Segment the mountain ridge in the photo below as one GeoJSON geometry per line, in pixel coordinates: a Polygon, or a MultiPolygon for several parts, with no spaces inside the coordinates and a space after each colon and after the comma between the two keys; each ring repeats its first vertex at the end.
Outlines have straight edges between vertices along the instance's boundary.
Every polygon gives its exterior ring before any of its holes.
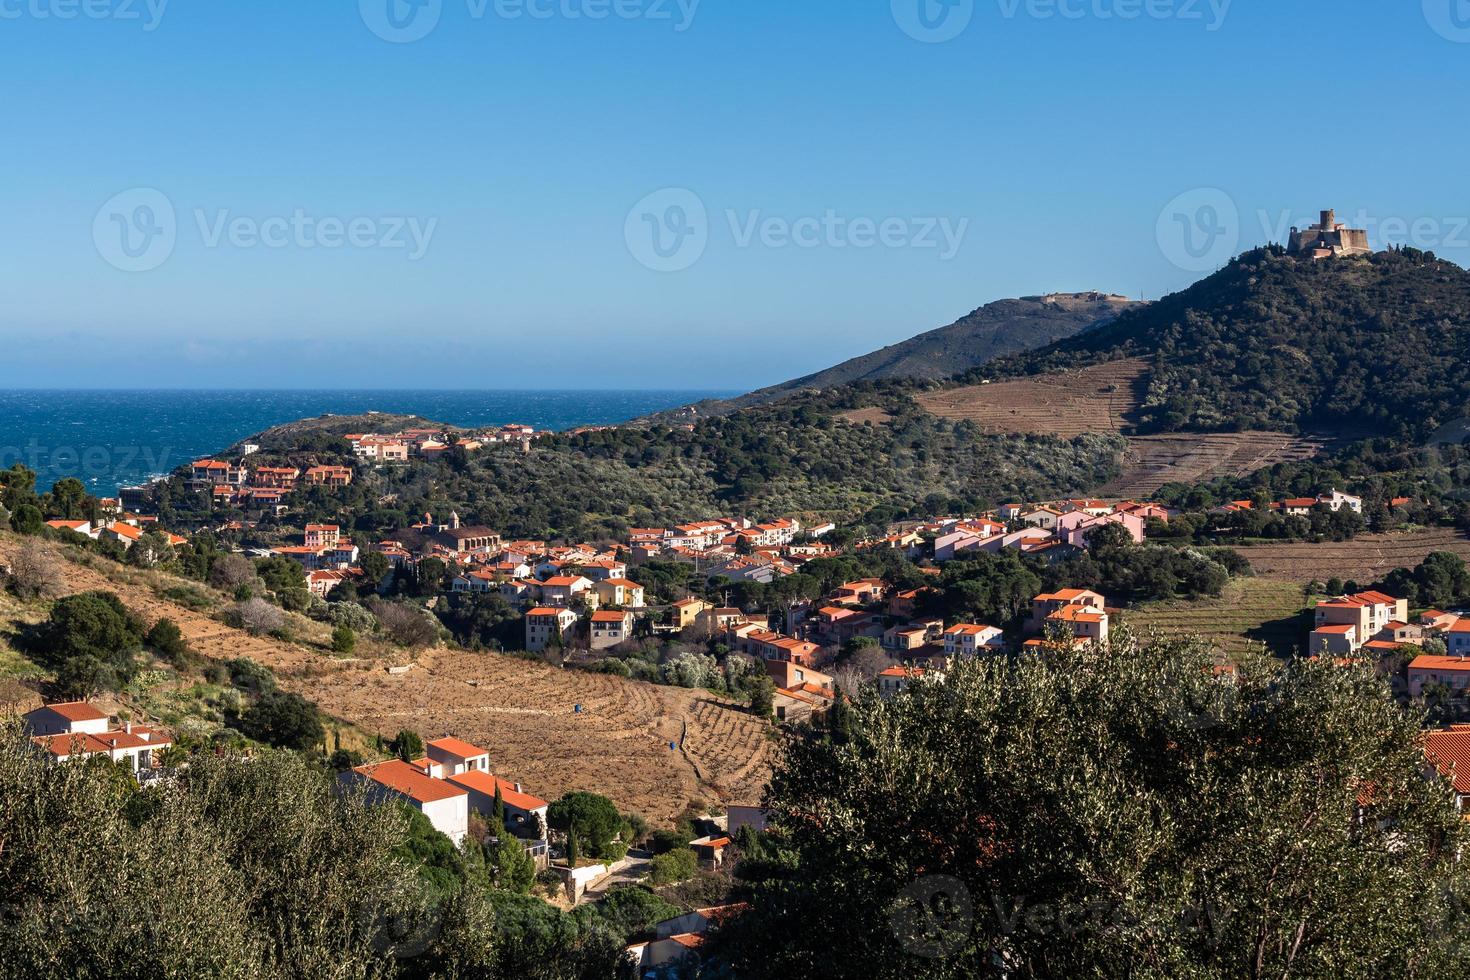
{"type": "Polygon", "coordinates": [[[856,382],[895,379],[936,382],[1002,357],[1034,349],[1107,325],[1124,311],[1146,304],[1117,294],[1087,291],[1026,296],[997,300],[977,308],[956,321],[809,374],[733,398],[707,400],[645,417],[637,422],[683,423],[723,415],[782,399],[803,391],[820,390],[856,382]]]}

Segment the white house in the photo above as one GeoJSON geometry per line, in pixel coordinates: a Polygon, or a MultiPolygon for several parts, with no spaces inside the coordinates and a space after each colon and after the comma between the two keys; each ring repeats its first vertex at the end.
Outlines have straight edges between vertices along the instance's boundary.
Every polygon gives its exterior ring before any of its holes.
{"type": "Polygon", "coordinates": [[[102,755],[136,773],[152,768],[155,761],[154,754],[173,743],[164,732],[149,726],[127,722],[117,729],[111,729],[108,714],[85,702],[67,702],[35,709],[24,716],[24,724],[38,750],[54,761],[81,759],[102,755]]]}
{"type": "Polygon", "coordinates": [[[945,652],[947,656],[973,657],[982,652],[994,652],[1004,647],[1003,631],[993,626],[963,623],[954,625],[945,631],[944,638],[945,652]]]}
{"type": "Polygon", "coordinates": [[[468,793],[470,809],[488,816],[493,814],[497,788],[504,808],[506,829],[517,836],[541,838],[546,829],[549,803],[525,792],[521,784],[508,781],[486,771],[477,770],[449,776],[448,781],[468,793]]]}
{"type": "Polygon", "coordinates": [[[396,759],[385,762],[360,766],[341,776],[343,782],[366,787],[368,800],[375,803],[401,802],[423,813],[433,827],[448,837],[459,847],[468,833],[468,791],[447,781],[433,778],[409,763],[396,759]]]}
{"type": "Polygon", "coordinates": [[[489,771],[489,752],[484,749],[456,738],[445,737],[431,741],[426,744],[426,755],[429,762],[443,771],[430,773],[442,779],[470,771],[489,771]]]}
{"type": "Polygon", "coordinates": [[[555,640],[565,641],[578,620],[576,614],[567,608],[539,607],[528,611],[526,618],[526,635],[525,646],[528,651],[539,652],[552,645],[555,640]]]}

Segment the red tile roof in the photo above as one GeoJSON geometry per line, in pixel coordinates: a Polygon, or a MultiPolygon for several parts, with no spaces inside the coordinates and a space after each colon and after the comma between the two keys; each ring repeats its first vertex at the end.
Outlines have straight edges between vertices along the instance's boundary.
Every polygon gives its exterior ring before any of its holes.
{"type": "Polygon", "coordinates": [[[465,790],[441,780],[434,779],[400,759],[381,763],[366,765],[355,768],[355,772],[385,787],[421,803],[433,802],[467,795],[465,790]]]}
{"type": "Polygon", "coordinates": [[[428,745],[463,759],[468,759],[489,754],[487,750],[462,740],[450,736],[430,741],[428,745]]]}
{"type": "Polygon", "coordinates": [[[502,800],[508,805],[527,811],[535,810],[548,806],[548,802],[525,792],[516,790],[516,784],[484,771],[474,770],[448,777],[448,781],[466,789],[474,790],[493,797],[498,787],[502,800]]]}

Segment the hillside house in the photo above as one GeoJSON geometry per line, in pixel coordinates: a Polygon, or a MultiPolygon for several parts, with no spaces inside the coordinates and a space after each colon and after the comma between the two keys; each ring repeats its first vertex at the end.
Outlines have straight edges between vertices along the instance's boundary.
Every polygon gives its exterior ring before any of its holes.
{"type": "Polygon", "coordinates": [[[631,611],[595,611],[590,618],[590,649],[601,650],[610,648],[627,641],[633,637],[634,623],[634,615],[631,611]]]}
{"type": "Polygon", "coordinates": [[[1313,630],[1310,635],[1308,651],[1310,655],[1343,657],[1350,656],[1358,651],[1364,643],[1355,625],[1348,623],[1328,623],[1313,630]]]}
{"type": "Polygon", "coordinates": [[[1470,725],[1459,724],[1427,732],[1423,735],[1423,747],[1427,764],[1426,774],[1429,778],[1442,777],[1448,779],[1455,798],[1456,809],[1463,813],[1470,798],[1470,725]]]}
{"type": "Polygon", "coordinates": [[[1450,626],[1445,634],[1445,639],[1448,653],[1457,656],[1470,656],[1470,617],[1461,617],[1450,626]]]}
{"type": "Polygon", "coordinates": [[[1321,602],[1314,608],[1314,626],[1316,631],[1327,625],[1350,625],[1354,627],[1356,640],[1359,645],[1373,639],[1392,639],[1387,635],[1382,635],[1392,623],[1407,623],[1408,618],[1408,602],[1382,593],[1369,591],[1335,598],[1321,602]]]}
{"type": "Polygon", "coordinates": [[[537,607],[530,610],[526,615],[526,650],[533,652],[541,652],[558,643],[565,644],[577,622],[577,615],[568,608],[537,607]]]}
{"type": "Polygon", "coordinates": [[[341,538],[341,527],[334,524],[306,524],[304,535],[304,545],[311,548],[327,548],[337,545],[341,538]]]}
{"type": "Polygon", "coordinates": [[[699,614],[710,608],[710,604],[700,599],[691,597],[672,603],[673,624],[680,629],[684,629],[694,625],[699,614]]]}
{"type": "Polygon", "coordinates": [[[489,754],[487,750],[455,738],[447,736],[428,742],[425,747],[427,761],[441,771],[430,773],[440,779],[471,771],[489,771],[489,754]]]}
{"type": "Polygon", "coordinates": [[[594,582],[593,588],[598,597],[599,605],[614,606],[636,609],[645,608],[645,592],[644,587],[635,582],[622,577],[614,577],[594,582]]]}
{"type": "Polygon", "coordinates": [[[375,803],[398,802],[419,810],[436,830],[446,835],[457,846],[461,845],[468,833],[468,791],[447,781],[434,778],[411,764],[396,759],[385,762],[360,766],[339,776],[344,785],[361,787],[365,790],[369,801],[375,803]]]}
{"type": "Polygon", "coordinates": [[[352,484],[353,472],[349,466],[312,466],[305,471],[305,478],[308,484],[319,486],[334,487],[344,487],[352,484]]]}
{"type": "Polygon", "coordinates": [[[1107,643],[1109,635],[1109,615],[1105,610],[1089,605],[1066,605],[1047,615],[1045,622],[1048,628],[1057,627],[1070,634],[1075,641],[1082,643],[1089,643],[1100,646],[1107,643]]]}
{"type": "Polygon", "coordinates": [[[289,491],[294,489],[300,477],[300,469],[293,467],[257,467],[252,476],[251,485],[256,488],[280,489],[289,491]]]}
{"type": "MultiPolygon", "coordinates": [[[[913,681],[934,673],[924,668],[899,666],[894,666],[885,669],[879,673],[876,679],[879,693],[884,698],[891,698],[905,691],[913,681]]],[[[939,679],[942,675],[934,674],[939,679]]]]}
{"type": "Polygon", "coordinates": [[[549,803],[525,791],[522,785],[501,778],[485,770],[472,770],[446,777],[448,782],[467,792],[469,809],[490,818],[494,812],[497,789],[504,809],[506,829],[517,837],[527,839],[541,839],[546,832],[549,803]]]}
{"type": "Polygon", "coordinates": [[[43,706],[23,715],[23,725],[37,751],[54,762],[103,756],[136,774],[153,768],[157,762],[156,754],[173,743],[170,737],[160,729],[128,721],[113,729],[109,716],[88,702],[65,702],[43,706]]]}
{"type": "Polygon", "coordinates": [[[961,623],[950,627],[943,634],[945,656],[972,658],[984,652],[994,653],[1004,649],[1003,631],[998,628],[986,625],[961,623]]]}
{"type": "Polygon", "coordinates": [[[597,592],[592,591],[592,581],[580,575],[553,576],[538,585],[542,604],[549,606],[570,606],[575,599],[590,600],[592,605],[596,605],[597,592]]]}
{"type": "Polygon", "coordinates": [[[1086,606],[1102,612],[1105,608],[1105,601],[1102,595],[1091,590],[1077,589],[1063,589],[1053,593],[1043,593],[1033,598],[1031,616],[1027,628],[1033,632],[1039,632],[1043,630],[1048,619],[1055,612],[1065,607],[1075,605],[1086,606]]]}
{"type": "Polygon", "coordinates": [[[1421,696],[1426,685],[1442,684],[1456,697],[1463,697],[1470,684],[1470,657],[1447,655],[1426,655],[1417,656],[1408,666],[1409,693],[1413,697],[1421,696]]]}

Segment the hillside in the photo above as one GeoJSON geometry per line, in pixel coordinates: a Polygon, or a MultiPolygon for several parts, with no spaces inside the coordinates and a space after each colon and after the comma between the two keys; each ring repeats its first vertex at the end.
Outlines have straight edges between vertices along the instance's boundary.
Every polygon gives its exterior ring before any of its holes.
{"type": "MultiPolygon", "coordinates": [[[[1422,440],[1439,427],[1470,414],[1470,273],[1456,265],[1413,250],[1318,262],[1300,261],[1273,247],[1250,252],[1201,282],[1150,305],[1125,311],[1113,323],[987,367],[984,374],[1034,375],[1104,361],[1139,358],[1148,366],[1141,399],[1130,421],[1136,433],[1253,430],[1385,435],[1422,440]]],[[[971,371],[968,381],[979,382],[983,375],[971,371]]]]}
{"type": "Polygon", "coordinates": [[[652,417],[664,421],[708,418],[771,402],[801,391],[823,389],[859,382],[893,379],[939,380],[985,364],[994,359],[1027,351],[1091,330],[1112,321],[1120,312],[1143,304],[1118,296],[1095,292],[1049,294],[996,301],[975,310],[955,322],[814,373],[732,399],[710,400],[652,417]]]}
{"type": "MultiPolygon", "coordinates": [[[[487,747],[499,775],[525,783],[548,800],[575,789],[602,793],[658,825],[671,824],[692,800],[748,802],[759,798],[775,749],[767,727],[749,714],[707,692],[635,682],[604,674],[564,670],[508,656],[441,647],[415,653],[413,669],[401,675],[388,674],[386,667],[407,662],[407,652],[365,641],[354,660],[331,654],[327,627],[295,616],[295,642],[253,635],[225,624],[212,614],[229,605],[229,597],[195,582],[86,555],[87,565],[67,561],[68,549],[47,544],[64,574],[66,593],[99,590],[113,592],[148,624],[163,616],[175,621],[207,665],[245,656],[272,669],[284,687],[318,703],[323,711],[371,738],[410,728],[430,738],[450,734],[487,747]],[[188,607],[173,600],[175,594],[189,597],[188,607]]],[[[8,637],[45,617],[41,606],[24,607],[0,591],[0,691],[8,701],[30,706],[36,695],[14,683],[17,678],[33,682],[44,674],[13,650],[8,637]]],[[[174,726],[191,722],[174,714],[178,702],[198,680],[150,670],[128,693],[154,717],[174,726]]],[[[0,531],[0,564],[13,561],[22,539],[0,531]]]]}

